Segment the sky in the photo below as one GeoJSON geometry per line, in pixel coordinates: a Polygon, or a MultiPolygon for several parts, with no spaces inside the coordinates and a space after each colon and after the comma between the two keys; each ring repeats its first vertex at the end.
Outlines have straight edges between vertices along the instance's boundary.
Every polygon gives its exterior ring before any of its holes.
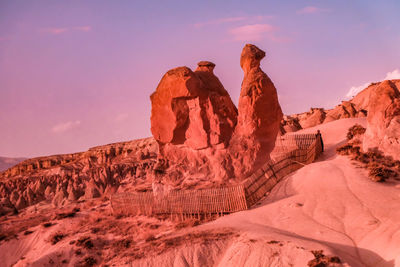
{"type": "Polygon", "coordinates": [[[214,71],[237,105],[243,73],[239,65],[241,50],[246,43],[252,43],[267,52],[261,66],[276,86],[280,103],[285,115],[307,111],[312,107],[332,108],[342,100],[347,99],[370,83],[388,78],[400,78],[400,0],[377,1],[371,0],[222,1],[101,1],[38,1],[4,0],[0,2],[0,156],[13,157],[28,157],[84,151],[93,146],[151,136],[150,127],[151,103],[149,97],[156,88],[162,76],[170,69],[185,65],[195,70],[198,61],[207,60],[217,64],[214,71]]]}

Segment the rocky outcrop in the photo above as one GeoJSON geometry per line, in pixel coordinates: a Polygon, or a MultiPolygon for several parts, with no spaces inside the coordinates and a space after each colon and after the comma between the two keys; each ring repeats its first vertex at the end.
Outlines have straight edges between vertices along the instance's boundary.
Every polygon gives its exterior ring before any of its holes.
{"type": "Polygon", "coordinates": [[[299,120],[299,123],[303,129],[306,128],[313,127],[322,123],[323,122],[324,122],[326,115],[325,110],[322,108],[311,108],[309,112],[305,114],[304,118],[301,120],[299,120]]]}
{"type": "Polygon", "coordinates": [[[377,148],[385,153],[385,154],[390,155],[395,159],[400,160],[400,93],[399,89],[393,81],[384,81],[370,93],[368,108],[367,125],[367,129],[364,136],[363,145],[363,150],[366,151],[372,148],[377,148]]]}
{"type": "Polygon", "coordinates": [[[108,196],[117,190],[121,183],[126,184],[126,190],[151,190],[151,182],[146,179],[146,174],[155,164],[158,151],[158,145],[153,138],[136,140],[95,147],[80,153],[35,158],[24,161],[0,174],[0,198],[9,199],[8,205],[10,210],[24,208],[44,200],[50,201],[56,206],[61,206],[70,201],[99,197],[104,194],[108,196]]]}
{"type": "Polygon", "coordinates": [[[356,109],[354,104],[349,101],[342,101],[342,103],[334,108],[335,109],[327,110],[326,113],[326,118],[323,122],[325,123],[340,119],[347,118],[361,117],[363,115],[358,115],[359,110],[358,112],[356,109]]]}
{"type": "Polygon", "coordinates": [[[204,180],[203,186],[210,182],[224,183],[231,178],[239,178],[243,179],[267,160],[274,146],[276,137],[280,128],[280,122],[282,118],[282,112],[278,101],[276,89],[270,79],[260,68],[260,62],[266,53],[253,45],[246,45],[243,50],[240,63],[245,74],[240,97],[238,111],[231,100],[229,95],[213,72],[215,65],[207,61],[198,62],[198,67],[194,72],[186,67],[175,68],[167,72],[160,82],[156,90],[151,96],[152,107],[151,128],[154,137],[159,144],[159,157],[166,162],[163,170],[163,174],[156,179],[158,184],[162,183],[174,186],[183,186],[191,180],[195,181],[204,180]]]}
{"type": "Polygon", "coordinates": [[[265,52],[253,45],[247,44],[242,51],[240,63],[244,73],[238,109],[238,123],[235,129],[234,135],[230,144],[229,151],[232,156],[235,175],[237,177],[250,175],[253,172],[269,159],[269,154],[273,150],[278,132],[280,131],[280,123],[283,117],[283,114],[278,100],[276,88],[270,79],[260,68],[260,62],[265,56],[265,52]]]}
{"type": "Polygon", "coordinates": [[[295,132],[301,129],[302,129],[302,127],[299,122],[299,118],[297,117],[286,115],[284,115],[282,120],[281,123],[282,128],[281,130],[281,134],[283,134],[291,132],[295,132]]]}
{"type": "Polygon", "coordinates": [[[159,143],[162,151],[164,144],[183,145],[192,149],[204,149],[219,144],[225,144],[229,141],[236,123],[237,117],[237,111],[229,95],[213,72],[215,64],[206,61],[198,62],[198,67],[195,72],[186,67],[179,67],[171,70],[166,73],[160,82],[156,90],[151,96],[152,107],[151,124],[151,130],[154,137],[159,143]]]}

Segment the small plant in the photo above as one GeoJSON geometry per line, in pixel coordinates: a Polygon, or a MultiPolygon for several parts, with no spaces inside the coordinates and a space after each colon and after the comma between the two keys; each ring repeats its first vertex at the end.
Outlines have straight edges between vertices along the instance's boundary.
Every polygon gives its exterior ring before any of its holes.
{"type": "Polygon", "coordinates": [[[328,256],[324,255],[323,250],[315,250],[310,252],[314,255],[315,259],[311,260],[308,262],[308,266],[313,267],[318,267],[333,266],[337,266],[336,263],[339,263],[340,265],[341,261],[340,258],[336,256],[328,256]],[[330,264],[332,263],[336,265],[334,265],[330,264]]]}
{"type": "Polygon", "coordinates": [[[383,182],[388,178],[396,176],[396,172],[388,168],[381,166],[377,165],[379,166],[374,166],[370,167],[369,173],[369,177],[374,181],[379,182],[383,182]]]}
{"type": "MultiPolygon", "coordinates": [[[[351,141],[343,145],[336,148],[337,154],[342,155],[350,156],[352,160],[355,160],[363,164],[369,171],[368,175],[370,179],[376,182],[383,182],[389,178],[395,178],[399,176],[400,172],[400,161],[395,161],[391,156],[385,156],[382,152],[377,149],[370,149],[366,152],[361,152],[360,142],[351,141]]],[[[347,137],[349,141],[354,138],[354,136],[362,134],[365,132],[365,128],[357,124],[350,128],[348,132],[347,137]]]]}
{"type": "Polygon", "coordinates": [[[84,262],[84,266],[93,266],[97,263],[96,259],[90,256],[86,257],[85,257],[83,261],[84,262]]]}
{"type": "Polygon", "coordinates": [[[76,243],[77,246],[81,246],[85,248],[90,249],[94,247],[94,245],[90,238],[91,237],[82,237],[78,239],[76,243]]]}
{"type": "Polygon", "coordinates": [[[64,235],[64,234],[60,232],[57,232],[53,234],[50,239],[50,242],[54,245],[63,239],[66,235],[64,235]]]}
{"type": "Polygon", "coordinates": [[[366,130],[367,129],[362,126],[358,124],[356,124],[354,125],[348,129],[347,138],[349,140],[353,139],[355,135],[361,135],[365,133],[366,130]]]}
{"type": "Polygon", "coordinates": [[[46,228],[53,226],[54,224],[50,222],[45,222],[47,223],[43,223],[42,225],[45,229],[46,228]]]}

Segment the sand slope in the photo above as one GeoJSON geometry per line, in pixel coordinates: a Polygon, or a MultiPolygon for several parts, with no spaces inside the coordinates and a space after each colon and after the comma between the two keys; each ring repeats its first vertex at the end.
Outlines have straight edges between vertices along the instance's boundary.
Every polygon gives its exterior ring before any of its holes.
{"type": "Polygon", "coordinates": [[[356,123],[365,124],[365,119],[343,119],[305,130],[302,132],[312,132],[320,128],[326,145],[326,152],[318,161],[299,170],[279,183],[262,203],[253,209],[226,216],[208,224],[196,228],[214,230],[221,228],[232,228],[241,234],[221,244],[209,244],[209,253],[196,244],[178,249],[153,258],[135,262],[139,266],[155,266],[165,264],[176,266],[201,266],[200,262],[206,265],[227,266],[305,266],[313,257],[311,250],[323,249],[325,254],[339,255],[345,266],[400,266],[400,187],[395,184],[386,183],[382,184],[368,180],[366,170],[359,168],[347,158],[335,154],[334,148],[345,141],[347,129],[356,123]],[[218,254],[212,253],[215,246],[219,248],[218,254]]]}

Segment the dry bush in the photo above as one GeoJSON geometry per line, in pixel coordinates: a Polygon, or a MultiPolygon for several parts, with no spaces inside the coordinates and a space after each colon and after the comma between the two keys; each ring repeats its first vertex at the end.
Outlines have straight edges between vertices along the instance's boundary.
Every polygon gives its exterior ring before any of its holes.
{"type": "Polygon", "coordinates": [[[389,168],[384,167],[379,165],[374,165],[369,167],[369,177],[374,181],[379,182],[383,182],[387,179],[391,177],[397,176],[397,173],[389,168]]]}
{"type": "Polygon", "coordinates": [[[57,232],[53,234],[50,238],[50,242],[54,245],[63,239],[66,235],[60,232],[57,232]]]}
{"type": "MultiPolygon", "coordinates": [[[[350,156],[351,159],[359,162],[363,164],[365,168],[368,168],[369,172],[369,176],[373,181],[378,182],[383,182],[389,178],[395,178],[399,176],[400,172],[400,161],[394,161],[392,157],[388,156],[385,156],[382,152],[377,149],[369,149],[367,153],[362,152],[359,143],[349,142],[345,144],[336,148],[337,154],[342,155],[350,156]]],[[[364,133],[366,129],[359,125],[355,125],[349,129],[347,136],[350,141],[355,135],[364,133]]]]}
{"type": "Polygon", "coordinates": [[[130,248],[133,242],[131,239],[120,239],[122,240],[118,240],[111,245],[117,250],[120,251],[122,249],[126,249],[130,248]]]}
{"type": "Polygon", "coordinates": [[[81,266],[93,266],[97,264],[97,262],[95,258],[90,256],[86,257],[85,257],[83,261],[83,265],[81,266]]]}
{"type": "Polygon", "coordinates": [[[90,249],[94,247],[94,245],[90,237],[86,236],[84,237],[82,237],[77,240],[76,243],[77,246],[81,246],[87,249],[90,249]]]}
{"type": "Polygon", "coordinates": [[[76,213],[75,211],[70,211],[72,212],[60,213],[56,214],[55,219],[59,220],[62,219],[75,217],[76,213]]]}
{"type": "Polygon", "coordinates": [[[355,135],[361,135],[365,133],[366,130],[367,129],[362,126],[358,124],[356,124],[354,125],[348,129],[347,138],[349,140],[353,139],[355,135]]]}
{"type": "Polygon", "coordinates": [[[53,226],[54,224],[50,222],[45,222],[47,223],[43,223],[42,225],[45,229],[46,228],[53,226]]]}
{"type": "Polygon", "coordinates": [[[323,250],[314,250],[316,251],[311,251],[315,258],[316,259],[311,260],[308,262],[308,266],[312,267],[339,266],[339,265],[341,262],[340,258],[336,256],[327,256],[323,254],[323,250]]]}

